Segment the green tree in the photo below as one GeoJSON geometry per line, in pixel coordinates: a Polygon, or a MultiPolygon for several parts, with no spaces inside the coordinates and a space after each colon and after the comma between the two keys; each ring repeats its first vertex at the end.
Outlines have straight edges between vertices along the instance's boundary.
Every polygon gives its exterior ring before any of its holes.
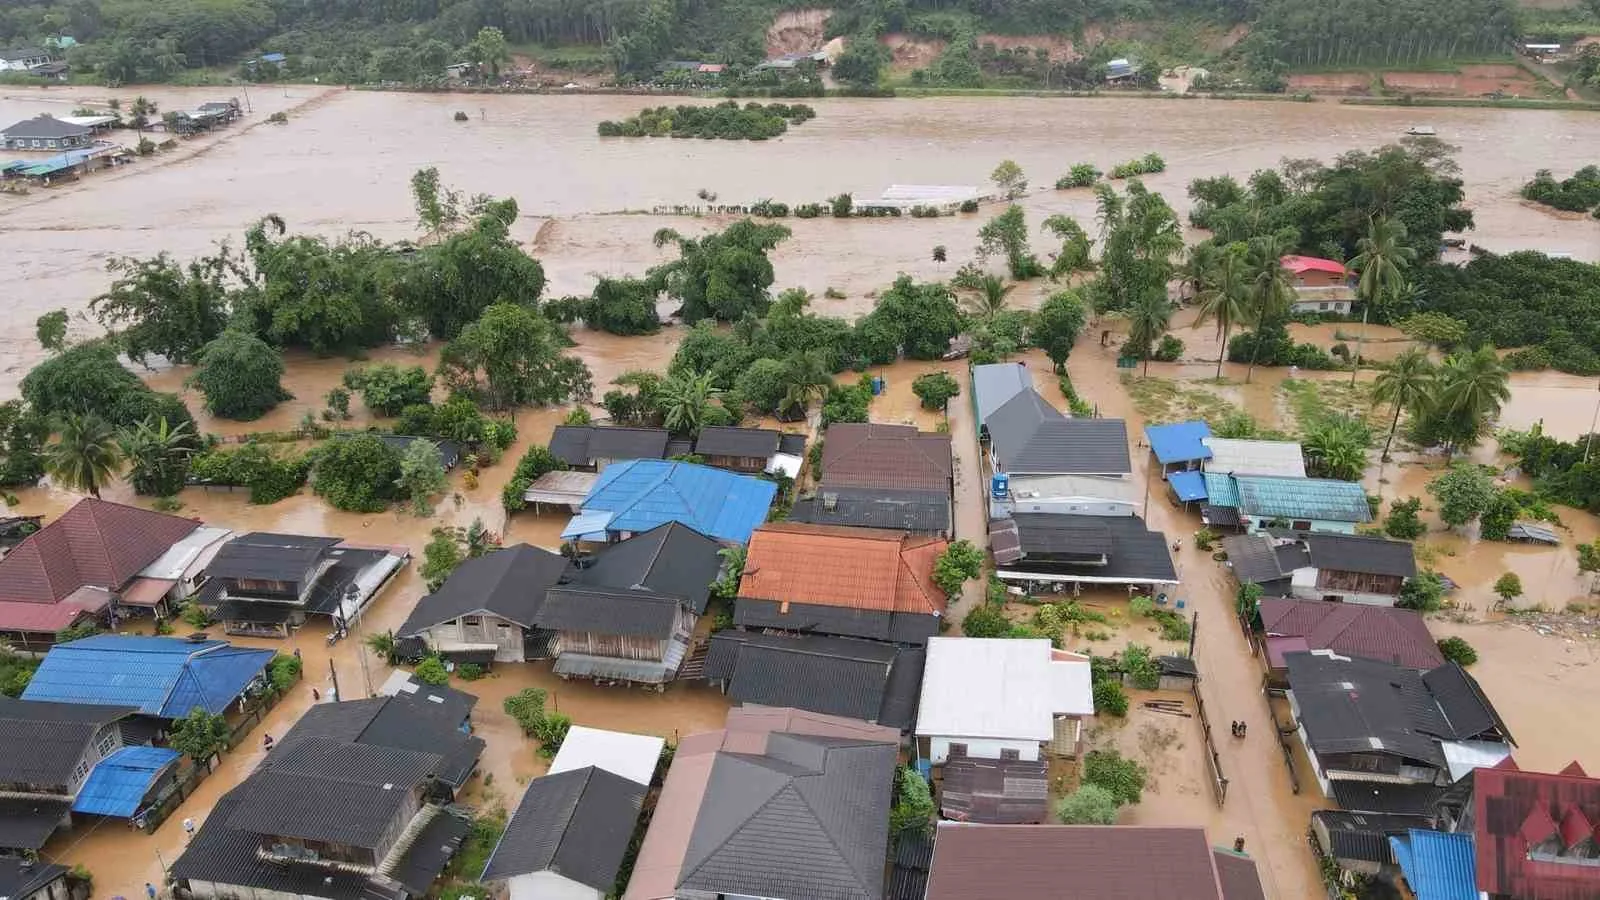
{"type": "Polygon", "coordinates": [[[1444,585],[1442,577],[1437,572],[1425,571],[1404,582],[1395,604],[1399,607],[1425,613],[1437,611],[1442,605],[1444,594],[1444,585]]]}
{"type": "Polygon", "coordinates": [[[477,215],[469,227],[415,253],[393,289],[400,308],[425,325],[430,336],[442,340],[452,340],[494,304],[513,304],[531,309],[537,306],[546,281],[542,265],[530,256],[510,237],[510,228],[520,215],[515,200],[481,200],[475,207],[477,215]]]}
{"type": "Polygon", "coordinates": [[[986,274],[978,281],[978,291],[969,299],[968,311],[974,318],[987,321],[1006,309],[1006,298],[1015,286],[1005,284],[1003,280],[991,274],[986,274]]]}
{"type": "Polygon", "coordinates": [[[1063,243],[1051,267],[1050,273],[1053,278],[1093,269],[1093,262],[1091,256],[1092,242],[1087,233],[1075,219],[1062,213],[1047,217],[1040,225],[1063,243]]]}
{"type": "Polygon", "coordinates": [[[1478,660],[1478,655],[1475,649],[1464,639],[1453,636],[1437,641],[1437,646],[1444,659],[1465,667],[1475,664],[1478,660]]]}
{"type": "Polygon", "coordinates": [[[1147,774],[1146,769],[1135,760],[1126,759],[1116,750],[1094,750],[1085,755],[1082,768],[1082,776],[1084,784],[1095,785],[1107,790],[1119,804],[1127,805],[1136,804],[1141,800],[1147,774]]]}
{"type": "Polygon", "coordinates": [[[1115,825],[1119,806],[1115,796],[1105,788],[1091,783],[1085,783],[1072,793],[1062,798],[1057,805],[1055,810],[1058,821],[1067,825],[1115,825]]]}
{"type": "Polygon", "coordinates": [[[878,84],[882,69],[889,61],[889,51],[869,34],[847,39],[845,51],[832,63],[832,74],[835,80],[855,88],[872,88],[878,84]]]}
{"type": "Polygon", "coordinates": [[[460,193],[441,184],[438,169],[433,166],[415,171],[411,180],[411,188],[420,228],[437,238],[460,221],[460,193]]]}
{"type": "Polygon", "coordinates": [[[948,252],[945,245],[936,245],[932,250],[932,260],[936,263],[943,263],[947,261],[948,257],[948,252]]]}
{"type": "Polygon", "coordinates": [[[1459,352],[1448,358],[1438,376],[1438,409],[1448,416],[1455,417],[1464,424],[1452,437],[1452,445],[1470,445],[1500,412],[1503,404],[1510,400],[1509,373],[1490,347],[1481,347],[1476,350],[1459,352]]]}
{"type": "Polygon", "coordinates": [[[479,320],[466,327],[442,352],[438,371],[450,389],[476,397],[496,410],[521,405],[546,405],[565,402],[587,402],[592,392],[592,378],[586,365],[579,358],[560,354],[562,337],[554,324],[526,307],[504,303],[490,306],[479,320]]]}
{"type": "Polygon", "coordinates": [[[989,178],[1006,200],[1015,200],[1026,194],[1028,185],[1027,179],[1020,166],[1014,161],[1007,159],[998,164],[989,178]]]}
{"type": "Polygon", "coordinates": [[[467,557],[460,538],[455,529],[441,527],[432,529],[429,542],[425,545],[422,565],[420,571],[429,592],[437,591],[447,578],[467,557]]]}
{"type": "Polygon", "coordinates": [[[1495,491],[1489,503],[1480,516],[1480,537],[1486,540],[1503,541],[1509,539],[1510,531],[1522,509],[1521,504],[1514,490],[1495,491]]]}
{"type": "Polygon", "coordinates": [[[1373,403],[1389,403],[1393,410],[1391,424],[1381,457],[1385,461],[1390,460],[1390,450],[1402,411],[1410,411],[1413,416],[1425,413],[1433,407],[1436,397],[1436,370],[1424,351],[1414,347],[1404,352],[1389,364],[1373,382],[1373,403]]]}
{"type": "Polygon", "coordinates": [[[1494,592],[1501,598],[1501,602],[1507,604],[1523,594],[1523,586],[1519,576],[1515,573],[1509,571],[1502,574],[1495,582],[1493,588],[1494,592]]]}
{"type": "Polygon", "coordinates": [[[991,638],[1007,636],[1010,632],[1012,625],[1000,606],[992,603],[983,603],[968,612],[961,625],[963,635],[974,638],[991,638]]]}
{"type": "Polygon", "coordinates": [[[897,836],[907,833],[931,833],[936,811],[929,784],[915,769],[907,765],[897,769],[895,783],[895,797],[890,814],[890,835],[897,836]]]}
{"type": "MultiPolygon", "coordinates": [[[[814,350],[804,353],[793,354],[781,362],[775,386],[782,392],[773,410],[781,419],[802,420],[812,403],[823,401],[834,384],[822,350],[814,350]]],[[[760,364],[768,360],[757,360],[746,374],[754,373],[765,369],[760,364]]],[[[740,382],[749,385],[754,381],[741,376],[740,382]]]]}
{"type": "Polygon", "coordinates": [[[486,26],[480,29],[466,49],[467,56],[481,68],[488,70],[492,78],[498,79],[501,65],[510,61],[511,57],[504,33],[498,28],[486,26]]]}
{"type": "Polygon", "coordinates": [[[104,419],[91,413],[83,415],[67,415],[60,421],[57,438],[45,448],[45,466],[52,478],[64,487],[83,491],[96,498],[100,497],[100,488],[115,477],[122,465],[114,427],[104,419]]]}
{"type": "MultiPolygon", "coordinates": [[[[1245,271],[1247,276],[1248,320],[1259,332],[1267,325],[1279,322],[1288,312],[1293,301],[1294,291],[1291,276],[1280,262],[1285,250],[1276,235],[1269,235],[1250,239],[1245,262],[1245,271]]],[[[1258,339],[1254,344],[1245,383],[1250,383],[1263,341],[1258,339]]]]}
{"type": "Polygon", "coordinates": [[[400,454],[374,434],[364,433],[341,437],[328,442],[313,451],[313,490],[336,508],[356,512],[380,512],[387,508],[388,502],[396,497],[400,473],[400,454]]]}
{"type": "Polygon", "coordinates": [[[1029,247],[1025,213],[1021,206],[1013,204],[1002,213],[983,225],[979,231],[979,242],[976,252],[980,259],[987,259],[996,255],[1003,255],[1006,260],[1011,277],[1016,280],[1027,280],[1042,273],[1042,268],[1029,247]]]}
{"type": "Polygon", "coordinates": [[[1303,435],[1301,441],[1311,476],[1349,481],[1358,480],[1366,466],[1370,433],[1365,423],[1341,415],[1314,422],[1303,435]]]}
{"type": "Polygon", "coordinates": [[[1083,302],[1075,291],[1064,290],[1052,294],[1040,307],[1033,321],[1031,336],[1032,342],[1043,350],[1052,363],[1057,374],[1065,374],[1067,361],[1078,337],[1087,322],[1087,314],[1083,302]]]}
{"type": "Polygon", "coordinates": [[[1384,532],[1391,537],[1402,540],[1414,540],[1426,532],[1426,527],[1418,515],[1421,505],[1420,499],[1412,497],[1393,502],[1384,521],[1384,532]]]}
{"type": "Polygon", "coordinates": [[[724,322],[737,321],[748,311],[760,315],[765,313],[770,301],[768,291],[775,277],[768,254],[792,233],[787,227],[773,224],[760,224],[746,218],[722,230],[694,239],[686,238],[671,229],[660,229],[652,240],[657,247],[676,244],[680,258],[652,268],[646,276],[657,293],[666,293],[682,302],[682,317],[690,324],[709,318],[724,322]]]}
{"type": "Polygon", "coordinates": [[[1490,476],[1477,466],[1465,464],[1457,464],[1427,484],[1427,489],[1439,502],[1439,514],[1442,521],[1450,527],[1462,527],[1477,519],[1488,507],[1495,494],[1495,489],[1490,476]]]}
{"type": "Polygon", "coordinates": [[[117,276],[108,290],[89,301],[101,324],[112,331],[123,350],[136,362],[145,364],[149,356],[158,355],[177,363],[194,363],[203,347],[221,335],[227,323],[229,296],[227,282],[231,261],[226,251],[215,256],[202,258],[182,266],[165,253],[143,260],[127,257],[112,259],[106,268],[117,276]]]}
{"type": "Polygon", "coordinates": [[[120,451],[129,464],[128,479],[139,495],[168,497],[178,493],[184,485],[190,459],[196,451],[197,440],[186,421],[173,428],[165,417],[141,421],[131,429],[125,429],[119,437],[120,451]]]}
{"type": "Polygon", "coordinates": [[[427,516],[432,514],[431,498],[446,488],[448,481],[438,446],[432,440],[418,439],[408,444],[400,460],[400,473],[396,481],[401,492],[411,500],[413,510],[417,516],[427,516]]]}
{"type": "Polygon", "coordinates": [[[1095,683],[1093,687],[1093,703],[1097,714],[1103,714],[1119,717],[1125,717],[1129,707],[1129,700],[1121,681],[1107,678],[1095,683]]]}
{"type": "Polygon", "coordinates": [[[429,405],[434,379],[422,366],[402,367],[385,363],[350,369],[345,372],[342,381],[346,387],[361,394],[363,402],[375,416],[397,416],[408,406],[429,405]]]}
{"type": "Polygon", "coordinates": [[[1211,262],[1212,268],[1192,274],[1198,280],[1197,293],[1198,314],[1193,327],[1198,328],[1208,320],[1215,322],[1220,345],[1216,376],[1220,380],[1222,376],[1222,366],[1226,356],[1229,334],[1236,325],[1249,320],[1251,308],[1250,289],[1247,276],[1246,245],[1235,243],[1209,258],[1204,254],[1190,256],[1190,262],[1196,264],[1211,262]]]}
{"type": "Polygon", "coordinates": [[[952,542],[936,560],[933,576],[935,583],[950,596],[958,595],[966,581],[975,579],[981,576],[984,553],[970,541],[962,539],[952,542]]]}
{"type": "Polygon", "coordinates": [[[551,471],[565,470],[569,467],[565,462],[555,457],[547,447],[535,445],[527,449],[515,468],[512,477],[503,490],[502,497],[503,506],[509,513],[526,508],[525,493],[528,487],[541,476],[551,471]]]}
{"type": "Polygon", "coordinates": [[[1173,305],[1163,293],[1147,292],[1138,297],[1128,311],[1129,343],[1143,360],[1143,374],[1147,377],[1152,345],[1167,332],[1173,312],[1173,305]]]}
{"type": "Polygon", "coordinates": [[[857,323],[856,338],[860,352],[872,364],[888,364],[904,353],[905,358],[919,360],[938,360],[948,350],[950,340],[961,331],[962,318],[953,295],[945,285],[936,283],[916,283],[903,274],[879,298],[873,311],[857,323]]]}
{"type": "Polygon", "coordinates": [[[1469,333],[1469,327],[1465,322],[1442,313],[1427,311],[1410,314],[1396,323],[1400,331],[1410,338],[1444,350],[1449,350],[1464,341],[1469,333]]]}
{"type": "Polygon", "coordinates": [[[648,281],[629,278],[614,279],[602,277],[597,282],[590,299],[583,304],[582,317],[590,327],[613,334],[628,336],[654,334],[660,330],[660,317],[657,311],[655,286],[648,281]]]}
{"type": "Polygon", "coordinates": [[[204,347],[200,352],[197,370],[189,379],[203,394],[208,410],[222,418],[249,421],[259,418],[279,403],[293,397],[280,384],[285,367],[280,353],[257,337],[239,331],[227,331],[204,347]]]}
{"type": "Polygon", "coordinates": [[[664,427],[676,434],[697,435],[711,414],[714,399],[718,393],[713,387],[709,376],[705,374],[685,373],[671,376],[661,385],[658,401],[664,427]]]}
{"type": "Polygon", "coordinates": [[[414,672],[416,678],[423,683],[436,686],[441,686],[447,684],[449,680],[449,673],[440,657],[436,655],[429,655],[418,664],[414,672]]]}
{"type": "Polygon", "coordinates": [[[287,225],[277,216],[269,216],[247,229],[243,258],[229,261],[228,268],[246,281],[242,289],[232,294],[233,326],[244,328],[280,347],[303,347],[321,355],[352,352],[393,340],[401,309],[396,301],[398,270],[404,257],[365,233],[355,232],[335,242],[307,235],[285,236],[287,225]]]}
{"type": "Polygon", "coordinates": [[[47,417],[60,415],[94,413],[116,425],[130,425],[146,417],[158,401],[157,396],[118,361],[115,347],[106,341],[88,341],[70,346],[35,366],[21,381],[22,396],[38,415],[47,417]]]}
{"type": "Polygon", "coordinates": [[[45,474],[44,446],[50,434],[49,422],[25,403],[13,400],[0,404],[0,488],[27,487],[35,485],[45,474]]]}
{"type": "Polygon", "coordinates": [[[64,309],[58,309],[41,315],[36,321],[36,336],[41,347],[50,352],[58,352],[65,348],[68,319],[68,315],[64,309]]]}
{"type": "Polygon", "coordinates": [[[224,717],[197,706],[184,716],[173,722],[167,742],[171,748],[187,756],[196,763],[203,765],[220,752],[228,747],[230,729],[224,717]]]}
{"type": "Polygon", "coordinates": [[[913,382],[913,393],[918,397],[923,408],[931,410],[945,410],[950,399],[960,394],[960,384],[946,372],[936,371],[917,376],[913,382]]]}
{"type": "Polygon", "coordinates": [[[1359,273],[1357,293],[1369,309],[1383,309],[1387,303],[1395,298],[1405,281],[1406,272],[1416,257],[1416,250],[1406,243],[1407,231],[1404,221],[1383,216],[1376,216],[1369,220],[1367,233],[1358,242],[1358,253],[1350,262],[1350,268],[1359,273]]]}

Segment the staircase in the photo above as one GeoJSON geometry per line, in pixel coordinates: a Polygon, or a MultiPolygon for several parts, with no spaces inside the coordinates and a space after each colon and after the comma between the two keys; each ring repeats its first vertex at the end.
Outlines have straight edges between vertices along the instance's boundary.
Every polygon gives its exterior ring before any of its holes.
{"type": "Polygon", "coordinates": [[[437,816],[443,814],[442,808],[434,804],[427,804],[421,808],[394,843],[376,869],[377,875],[390,876],[422,833],[437,816]]]}
{"type": "Polygon", "coordinates": [[[689,651],[688,655],[681,664],[676,675],[676,680],[696,680],[704,678],[705,664],[709,649],[709,642],[703,639],[696,641],[689,651]]]}

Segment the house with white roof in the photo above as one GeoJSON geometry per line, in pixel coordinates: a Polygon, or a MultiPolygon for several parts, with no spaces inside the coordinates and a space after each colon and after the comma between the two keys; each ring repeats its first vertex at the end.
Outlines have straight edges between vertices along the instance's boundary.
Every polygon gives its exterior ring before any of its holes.
{"type": "Polygon", "coordinates": [[[1083,719],[1095,715],[1089,657],[1054,649],[1046,639],[996,639],[934,637],[929,639],[916,730],[918,754],[936,766],[959,757],[1007,760],[1040,760],[1042,751],[1057,756],[1076,756],[1081,736],[1083,719]]]}
{"type": "Polygon", "coordinates": [[[1254,476],[1307,477],[1302,447],[1298,442],[1219,438],[1213,436],[1202,438],[1202,443],[1210,452],[1210,458],[1204,461],[1202,468],[1206,473],[1254,476]]]}
{"type": "Polygon", "coordinates": [[[175,543],[159,557],[139,572],[135,582],[125,589],[118,602],[125,605],[156,606],[164,599],[176,602],[182,601],[198,590],[204,581],[206,569],[233,532],[226,528],[203,525],[175,543]]]}

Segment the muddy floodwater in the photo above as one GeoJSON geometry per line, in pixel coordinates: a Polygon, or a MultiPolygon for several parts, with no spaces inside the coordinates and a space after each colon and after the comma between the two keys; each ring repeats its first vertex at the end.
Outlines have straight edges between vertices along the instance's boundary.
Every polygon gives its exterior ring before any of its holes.
{"type": "MultiPolygon", "coordinates": [[[[267,212],[283,216],[290,228],[332,235],[358,229],[388,240],[417,236],[407,180],[418,167],[433,166],[458,190],[517,197],[523,213],[514,233],[546,267],[552,295],[588,292],[596,275],[636,274],[664,258],[648,238],[663,225],[696,232],[728,221],[649,215],[658,204],[693,204],[703,188],[729,203],[815,201],[843,191],[871,199],[893,183],[981,185],[1001,158],[1019,161],[1035,185],[1023,202],[1033,223],[1059,211],[1093,223],[1092,196],[1047,187],[1074,162],[1109,166],[1154,151],[1166,158],[1169,170],[1146,180],[1184,214],[1189,180],[1381,145],[1423,120],[1461,150],[1458,157],[1478,226],[1468,239],[1493,250],[1544,249],[1600,260],[1600,222],[1553,218],[1518,201],[1517,188],[1539,166],[1565,173],[1586,164],[1600,137],[1600,117],[1574,112],[1361,108],[1325,103],[954,98],[894,101],[814,100],[819,117],[767,143],[598,139],[595,123],[630,115],[656,98],[386,94],[298,86],[251,90],[252,114],[228,131],[187,142],[177,151],[69,185],[0,198],[0,399],[40,357],[33,321],[46,310],[68,308],[77,337],[100,331],[82,312],[108,281],[108,259],[168,251],[181,259],[207,252],[267,212]],[[288,112],[288,125],[265,124],[272,111],[288,112]]],[[[1197,719],[1136,710],[1126,722],[1098,721],[1093,741],[1145,760],[1153,775],[1143,803],[1124,811],[1122,822],[1202,825],[1218,846],[1244,836],[1270,898],[1297,900],[1318,895],[1318,878],[1304,839],[1309,811],[1326,805],[1300,753],[1301,792],[1292,792],[1255,661],[1233,622],[1233,583],[1224,568],[1186,539],[1177,559],[1185,608],[1198,614],[1201,693],[1214,724],[1237,719],[1251,723],[1247,740],[1220,739],[1220,765],[1229,782],[1227,805],[1214,803],[1197,719]]],[[[1600,534],[1594,517],[1564,509],[1561,549],[1492,544],[1444,529],[1432,516],[1419,555],[1460,584],[1457,611],[1432,623],[1437,633],[1466,635],[1484,659],[1474,668],[1515,734],[1524,766],[1558,768],[1574,757],[1600,771],[1600,716],[1572,714],[1592,707],[1595,645],[1579,628],[1551,629],[1491,611],[1491,583],[1504,570],[1520,574],[1532,604],[1558,611],[1591,600],[1571,548],[1600,534]]],[[[94,869],[97,897],[137,896],[183,848],[182,817],[203,821],[216,799],[260,762],[260,733],[282,734],[336,676],[345,697],[365,695],[388,671],[354,636],[330,648],[323,629],[307,627],[286,643],[245,641],[304,653],[307,678],[153,837],[108,824],[60,835],[47,855],[94,869]]],[[[457,473],[434,515],[338,513],[307,492],[269,507],[250,507],[239,493],[184,490],[182,513],[232,528],[324,534],[421,553],[432,527],[482,520],[506,541],[556,546],[561,517],[503,513],[498,495],[522,449],[545,441],[566,410],[520,411],[518,445],[469,489],[457,473]]],[[[943,279],[969,258],[983,214],[930,220],[786,220],[795,235],[774,253],[778,288],[807,287],[819,312],[854,317],[898,272],[943,279]],[[949,263],[932,262],[934,245],[949,247],[949,263]]],[[[481,698],[473,721],[489,744],[469,804],[514,803],[524,783],[546,767],[500,707],[505,696],[536,685],[579,724],[675,736],[720,725],[728,701],[707,688],[677,685],[662,694],[562,683],[544,665],[508,666],[466,687],[481,698]]],[[[1227,365],[1214,385],[1218,337],[1184,312],[1174,326],[1187,345],[1182,362],[1152,365],[1151,376],[1206,388],[1271,427],[1290,428],[1282,384],[1288,373],[1227,365]]],[[[1586,432],[1600,395],[1592,378],[1518,373],[1502,423],[1524,427],[1538,421],[1563,438],[1586,432]]],[[[254,424],[212,420],[192,393],[184,394],[204,430],[226,435],[293,428],[351,363],[290,353],[285,387],[296,396],[254,424]]],[[[1089,327],[1068,366],[1076,388],[1105,415],[1125,417],[1136,446],[1145,423],[1099,334],[1112,323],[1089,327]]],[[[628,369],[662,369],[680,338],[672,328],[652,337],[622,338],[580,330],[573,335],[599,390],[628,369]]],[[[958,536],[982,540],[985,521],[970,405],[960,398],[948,415],[956,455],[958,536]]],[[[963,374],[959,363],[903,363],[874,370],[889,387],[872,405],[873,420],[937,427],[944,416],[919,409],[910,380],[936,367],[963,374]]],[[[62,88],[39,92],[0,88],[0,120],[8,121],[134,92],[62,88]]],[[[1397,462],[1367,471],[1367,488],[1388,500],[1418,495],[1445,462],[1400,454],[1397,462]]],[[[1295,338],[1326,346],[1362,335],[1366,357],[1386,360],[1410,345],[1391,329],[1345,324],[1295,327],[1295,338]]],[[[362,620],[363,632],[378,632],[401,623],[423,591],[414,566],[387,588],[362,620]]],[[[1155,480],[1145,511],[1151,526],[1185,538],[1200,527],[1197,515],[1172,506],[1155,480]]],[[[56,516],[78,498],[47,486],[19,493],[21,511],[56,516]]],[[[164,109],[183,109],[232,91],[149,91],[164,109]]],[[[1025,355],[1043,395],[1065,405],[1047,361],[1036,352],[1025,355]]],[[[373,351],[371,360],[434,365],[436,349],[373,351]]],[[[185,369],[145,373],[155,388],[184,392],[185,369]]],[[[1090,591],[1084,602],[1125,617],[1126,598],[1090,591]]],[[[1035,306],[1049,286],[1021,285],[1011,301],[1035,306]]],[[[1131,627],[1104,644],[1072,644],[1103,653],[1139,636],[1131,627]]],[[[951,608],[956,620],[982,595],[976,583],[951,608]]],[[[1134,446],[1135,478],[1150,480],[1148,451],[1134,446]]],[[[144,503],[118,482],[107,499],[144,503]]],[[[1301,377],[1336,382],[1349,375],[1304,372],[1301,377]]],[[[353,426],[372,423],[358,402],[353,426]]],[[[1472,457],[1495,463],[1492,445],[1472,457]]]]}

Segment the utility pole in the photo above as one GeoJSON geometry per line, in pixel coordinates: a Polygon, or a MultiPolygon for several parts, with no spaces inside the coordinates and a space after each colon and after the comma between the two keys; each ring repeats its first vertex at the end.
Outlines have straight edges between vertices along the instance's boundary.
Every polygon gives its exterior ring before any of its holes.
{"type": "Polygon", "coordinates": [[[1358,334],[1356,354],[1352,360],[1352,367],[1351,386],[1354,387],[1356,383],[1356,377],[1359,371],[1360,362],[1365,330],[1367,325],[1370,303],[1363,303],[1362,329],[1358,334]]]}
{"type": "Polygon", "coordinates": [[[329,662],[329,667],[330,675],[333,685],[334,698],[335,702],[341,702],[345,699],[340,691],[337,674],[332,657],[330,655],[329,662]]]}
{"type": "Polygon", "coordinates": [[[1188,657],[1192,660],[1194,656],[1198,627],[1198,610],[1192,612],[1191,628],[1191,632],[1188,649],[1188,657]]]}
{"type": "Polygon", "coordinates": [[[364,633],[361,627],[362,609],[360,602],[360,594],[358,586],[353,582],[346,587],[346,596],[353,608],[351,620],[356,629],[358,644],[357,653],[368,698],[375,695],[366,655],[366,642],[364,633]]]}

